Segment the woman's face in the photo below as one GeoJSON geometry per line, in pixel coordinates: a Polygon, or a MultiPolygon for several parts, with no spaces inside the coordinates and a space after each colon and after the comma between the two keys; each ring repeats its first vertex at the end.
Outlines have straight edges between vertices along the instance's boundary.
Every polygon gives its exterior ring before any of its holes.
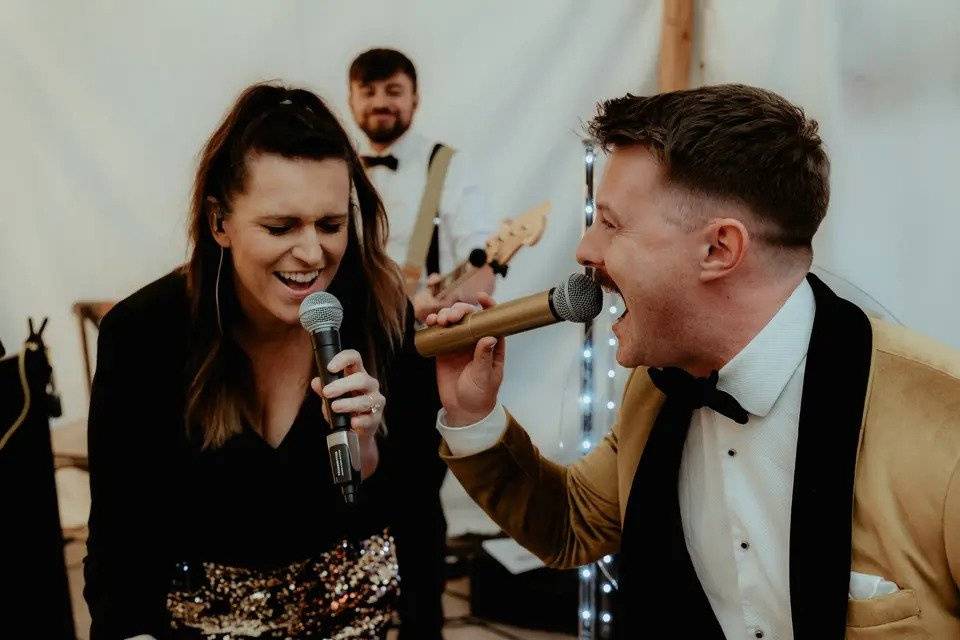
{"type": "Polygon", "coordinates": [[[222,233],[217,232],[215,222],[210,222],[217,244],[231,249],[236,291],[243,312],[255,328],[268,331],[280,330],[299,323],[298,312],[301,301],[311,293],[325,289],[333,279],[347,247],[351,184],[347,163],[339,159],[290,159],[276,154],[260,153],[247,157],[245,190],[233,198],[231,212],[224,217],[222,233]]]}

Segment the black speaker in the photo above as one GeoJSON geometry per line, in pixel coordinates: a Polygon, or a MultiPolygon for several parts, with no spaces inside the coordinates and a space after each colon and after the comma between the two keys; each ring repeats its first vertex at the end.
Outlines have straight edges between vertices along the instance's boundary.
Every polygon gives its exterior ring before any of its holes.
{"type": "Polygon", "coordinates": [[[473,559],[471,568],[470,607],[472,616],[524,628],[565,633],[576,635],[578,626],[577,620],[579,577],[576,570],[535,569],[514,575],[482,548],[473,559]]]}
{"type": "Polygon", "coordinates": [[[52,372],[40,335],[42,327],[35,333],[31,323],[31,335],[21,352],[12,353],[0,359],[0,573],[4,595],[0,600],[0,636],[12,638],[40,638],[71,640],[75,637],[56,490],[49,424],[50,412],[58,410],[59,402],[48,390],[52,372]]]}

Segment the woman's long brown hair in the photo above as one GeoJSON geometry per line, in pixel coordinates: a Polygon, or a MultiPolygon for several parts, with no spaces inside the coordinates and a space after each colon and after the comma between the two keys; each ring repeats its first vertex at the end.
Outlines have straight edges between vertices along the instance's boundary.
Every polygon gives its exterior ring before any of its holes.
{"type": "Polygon", "coordinates": [[[241,312],[233,286],[232,256],[226,249],[216,291],[221,250],[209,229],[214,206],[228,216],[232,198],[245,189],[248,158],[260,152],[298,159],[341,159],[347,164],[356,201],[351,203],[347,250],[328,290],[340,300],[345,310],[345,327],[360,327],[351,346],[361,351],[368,369],[373,373],[402,338],[407,303],[397,265],[384,253],[388,229],[384,208],[342,126],[318,96],[304,89],[289,88],[262,82],[244,90],[204,147],[200,157],[191,200],[189,227],[191,254],[185,269],[193,323],[185,417],[187,428],[201,437],[203,448],[220,446],[247,424],[258,430],[260,426],[260,408],[254,391],[251,362],[230,333],[241,312]]]}

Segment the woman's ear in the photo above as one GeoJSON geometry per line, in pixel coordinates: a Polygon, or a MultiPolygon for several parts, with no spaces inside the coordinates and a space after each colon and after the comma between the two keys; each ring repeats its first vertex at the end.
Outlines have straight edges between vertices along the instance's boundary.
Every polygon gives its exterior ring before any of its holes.
{"type": "Polygon", "coordinates": [[[212,197],[207,197],[208,221],[213,239],[223,248],[228,248],[230,245],[230,239],[225,229],[225,213],[223,208],[217,200],[212,197]]]}
{"type": "Polygon", "coordinates": [[[352,181],[350,197],[348,204],[350,214],[349,215],[351,224],[362,251],[363,246],[363,238],[364,234],[362,213],[359,201],[359,197],[356,185],[356,181],[352,181]]]}

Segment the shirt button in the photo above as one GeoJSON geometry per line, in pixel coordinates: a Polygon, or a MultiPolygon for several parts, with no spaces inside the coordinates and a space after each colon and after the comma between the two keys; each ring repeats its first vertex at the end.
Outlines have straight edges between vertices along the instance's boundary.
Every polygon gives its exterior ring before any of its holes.
{"type": "Polygon", "coordinates": [[[728,455],[728,456],[732,457],[736,455],[736,453],[737,453],[735,449],[729,449],[727,453],[728,455]]]}
{"type": "Polygon", "coordinates": [[[757,639],[762,639],[764,636],[764,634],[762,630],[757,630],[754,635],[757,639]]]}
{"type": "MultiPolygon", "coordinates": [[[[744,550],[745,550],[749,549],[750,545],[748,541],[744,541],[740,543],[740,547],[744,550]]],[[[760,637],[762,636],[757,636],[760,637]]]]}

